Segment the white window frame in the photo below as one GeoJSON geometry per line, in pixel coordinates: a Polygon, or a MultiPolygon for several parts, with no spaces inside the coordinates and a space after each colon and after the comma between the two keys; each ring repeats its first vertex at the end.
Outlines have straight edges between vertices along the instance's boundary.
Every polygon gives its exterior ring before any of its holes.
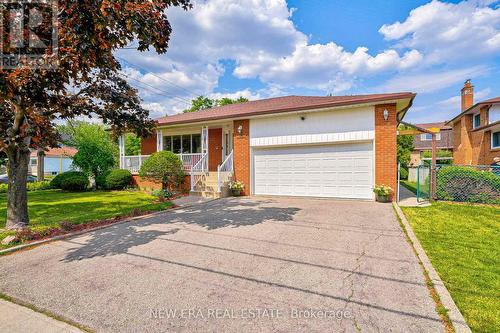
{"type": "MultiPolygon", "coordinates": [[[[421,138],[420,136],[421,141],[432,141],[432,135],[429,133],[425,133],[421,134],[421,138]],[[430,138],[427,138],[427,135],[431,135],[430,138]]],[[[440,133],[436,133],[436,141],[442,140],[441,139],[441,135],[440,133]]]]}
{"type": "Polygon", "coordinates": [[[476,113],[478,114],[474,114],[473,117],[473,128],[477,128],[481,126],[481,120],[480,113],[476,113]],[[479,117],[479,125],[476,126],[476,117],[479,117]]]}
{"type": "Polygon", "coordinates": [[[500,133],[500,131],[494,131],[496,132],[491,132],[491,149],[499,149],[500,147],[500,145],[496,146],[494,146],[493,142],[494,142],[493,138],[494,134],[499,133],[500,133]]]}

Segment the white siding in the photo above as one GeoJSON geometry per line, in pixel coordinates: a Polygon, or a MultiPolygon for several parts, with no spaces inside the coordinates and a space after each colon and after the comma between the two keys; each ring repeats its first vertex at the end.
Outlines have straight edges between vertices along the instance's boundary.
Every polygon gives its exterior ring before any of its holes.
{"type": "Polygon", "coordinates": [[[374,107],[362,107],[355,108],[316,112],[304,112],[281,116],[251,119],[250,124],[250,128],[251,146],[269,146],[310,144],[372,140],[374,137],[374,107]],[[300,119],[304,116],[304,120],[300,119]]]}

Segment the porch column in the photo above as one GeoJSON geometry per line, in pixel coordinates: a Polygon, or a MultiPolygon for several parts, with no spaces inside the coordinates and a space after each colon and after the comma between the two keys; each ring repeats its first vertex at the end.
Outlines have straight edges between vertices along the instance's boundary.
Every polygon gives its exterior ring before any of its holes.
{"type": "Polygon", "coordinates": [[[120,135],[119,138],[119,165],[120,169],[123,169],[125,166],[124,158],[125,154],[125,139],[124,135],[120,135]]]}
{"type": "Polygon", "coordinates": [[[163,151],[163,129],[162,131],[161,129],[157,131],[157,152],[163,151]]]}

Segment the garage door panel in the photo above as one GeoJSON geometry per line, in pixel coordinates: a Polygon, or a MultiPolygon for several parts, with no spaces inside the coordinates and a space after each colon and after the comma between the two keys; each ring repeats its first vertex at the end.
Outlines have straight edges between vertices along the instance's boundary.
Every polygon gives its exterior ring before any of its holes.
{"type": "Polygon", "coordinates": [[[259,149],[254,151],[254,194],[269,195],[316,196],[351,198],[362,198],[371,199],[373,195],[371,189],[373,181],[373,155],[371,142],[339,145],[288,147],[269,149],[259,149]]]}

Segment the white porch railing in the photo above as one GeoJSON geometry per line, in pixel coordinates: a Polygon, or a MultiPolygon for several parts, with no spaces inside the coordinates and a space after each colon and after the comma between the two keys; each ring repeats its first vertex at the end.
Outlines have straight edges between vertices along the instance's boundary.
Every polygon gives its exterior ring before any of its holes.
{"type": "Polygon", "coordinates": [[[191,171],[191,175],[190,179],[191,183],[191,191],[194,191],[195,188],[197,184],[198,184],[208,171],[208,154],[204,154],[198,162],[192,167],[191,171]]]}
{"type": "Polygon", "coordinates": [[[137,174],[139,172],[140,168],[142,165],[143,161],[149,157],[151,155],[136,155],[132,156],[123,156],[123,163],[120,168],[128,170],[133,174],[137,174]]]}
{"type": "Polygon", "coordinates": [[[224,183],[230,180],[232,176],[233,166],[233,151],[231,151],[231,152],[226,158],[221,165],[218,166],[218,192],[221,192],[221,188],[224,183]]]}
{"type": "MultiPolygon", "coordinates": [[[[138,173],[142,165],[143,161],[147,159],[150,155],[137,155],[135,156],[123,156],[123,161],[121,167],[123,169],[129,170],[131,173],[136,174],[138,173]]],[[[192,168],[200,161],[202,157],[202,153],[196,153],[192,154],[176,154],[181,159],[185,172],[191,172],[192,168]]]]}

